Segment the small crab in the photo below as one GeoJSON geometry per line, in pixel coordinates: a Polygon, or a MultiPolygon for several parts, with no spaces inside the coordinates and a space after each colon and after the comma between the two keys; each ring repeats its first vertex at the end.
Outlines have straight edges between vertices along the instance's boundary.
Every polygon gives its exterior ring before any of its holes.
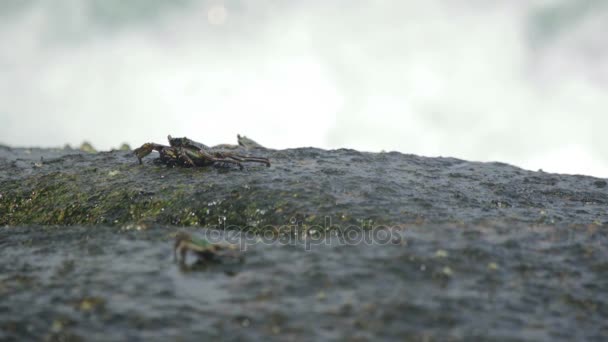
{"type": "Polygon", "coordinates": [[[265,147],[261,145],[252,139],[249,138],[243,135],[244,136],[242,136],[238,134],[237,135],[238,146],[243,147],[247,149],[265,149],[265,147]]]}
{"type": "Polygon", "coordinates": [[[233,249],[236,248],[232,245],[213,244],[207,241],[208,240],[194,238],[189,234],[185,232],[178,232],[175,237],[174,250],[174,261],[179,261],[181,264],[185,264],[187,252],[190,251],[196,254],[199,260],[204,260],[209,261],[214,259],[220,251],[227,249],[233,249]]]}
{"type": "Polygon", "coordinates": [[[181,138],[172,138],[169,134],[168,138],[169,146],[153,143],[146,143],[133,151],[138,159],[140,164],[142,164],[142,158],[154,151],[160,152],[160,161],[170,166],[198,167],[210,166],[218,163],[238,165],[240,169],[243,169],[242,162],[255,162],[262,163],[269,167],[271,162],[266,158],[246,156],[209,147],[201,143],[189,139],[185,137],[181,138]]]}

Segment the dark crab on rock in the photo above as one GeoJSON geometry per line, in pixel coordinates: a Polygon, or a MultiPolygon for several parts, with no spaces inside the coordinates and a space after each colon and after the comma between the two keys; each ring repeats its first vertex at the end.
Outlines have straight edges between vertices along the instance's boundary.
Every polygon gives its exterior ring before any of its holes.
{"type": "Polygon", "coordinates": [[[133,151],[138,159],[140,164],[142,164],[142,158],[154,151],[159,152],[161,162],[170,166],[195,167],[201,167],[210,166],[216,164],[231,164],[236,165],[243,169],[242,162],[253,162],[262,163],[269,167],[270,163],[269,159],[260,157],[254,157],[242,155],[207,146],[203,144],[189,139],[185,137],[181,138],[172,138],[169,134],[168,138],[169,146],[153,143],[146,143],[133,151]]]}
{"type": "MultiPolygon", "coordinates": [[[[197,238],[186,232],[178,232],[176,235],[173,249],[174,255],[174,261],[178,262],[183,265],[185,265],[188,252],[194,253],[197,257],[197,262],[206,261],[213,261],[224,251],[234,251],[238,247],[235,245],[227,244],[211,243],[205,239],[197,238]]],[[[237,257],[242,261],[242,259],[238,254],[221,254],[226,256],[237,257]]]]}

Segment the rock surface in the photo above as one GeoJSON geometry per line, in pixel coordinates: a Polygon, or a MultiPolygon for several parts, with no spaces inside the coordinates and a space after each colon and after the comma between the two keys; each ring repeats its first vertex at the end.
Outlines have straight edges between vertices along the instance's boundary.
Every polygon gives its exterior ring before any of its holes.
{"type": "Polygon", "coordinates": [[[603,340],[608,333],[608,234],[606,230],[608,190],[604,179],[533,172],[498,163],[477,163],[448,158],[426,158],[396,153],[371,154],[348,150],[325,151],[316,149],[254,150],[249,153],[269,157],[274,164],[270,167],[188,169],[159,166],[149,157],[141,167],[130,152],[118,151],[87,154],[76,150],[0,149],[0,285],[0,340],[212,340],[282,340],[305,341],[328,340],[603,340]],[[199,236],[241,243],[240,259],[222,259],[212,263],[193,263],[192,255],[185,267],[172,263],[172,234],[182,229],[199,236]]]}
{"type": "Polygon", "coordinates": [[[350,225],[369,227],[380,225],[399,226],[412,223],[477,223],[487,221],[501,221],[534,224],[580,225],[608,223],[608,188],[605,180],[591,177],[563,175],[526,171],[503,163],[478,163],[449,158],[428,158],[398,153],[364,153],[351,150],[323,150],[309,148],[285,150],[253,150],[251,154],[270,158],[273,164],[270,168],[252,164],[243,171],[233,168],[170,168],[154,164],[153,158],[146,159],[143,166],[138,165],[132,152],[118,151],[90,154],[59,150],[55,151],[6,149],[0,152],[0,225],[49,224],[65,225],[84,224],[124,225],[129,224],[155,224],[221,226],[251,230],[270,229],[294,223],[309,227],[346,227],[350,225]]]}

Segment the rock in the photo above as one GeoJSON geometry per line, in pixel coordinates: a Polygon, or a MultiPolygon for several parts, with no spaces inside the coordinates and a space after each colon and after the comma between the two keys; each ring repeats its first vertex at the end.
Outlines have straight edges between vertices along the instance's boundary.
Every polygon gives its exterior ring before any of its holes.
{"type": "Polygon", "coordinates": [[[132,153],[121,151],[90,153],[36,149],[27,156],[19,149],[11,149],[10,154],[0,155],[0,225],[49,224],[159,224],[215,226],[257,231],[273,228],[300,226],[311,232],[353,226],[367,229],[379,226],[401,226],[413,223],[431,223],[454,222],[460,224],[493,221],[566,225],[586,225],[598,220],[602,222],[608,221],[608,189],[598,186],[606,181],[591,177],[562,175],[529,171],[501,163],[479,163],[450,158],[429,158],[397,153],[365,153],[347,149],[331,150],[302,148],[282,150],[256,149],[255,155],[272,159],[272,167],[249,165],[242,171],[232,167],[172,168],[159,165],[150,157],[140,166],[132,153]],[[44,168],[33,168],[31,163],[18,162],[21,157],[25,159],[44,156],[44,168]]]}
{"type": "Polygon", "coordinates": [[[131,149],[130,145],[126,143],[122,143],[124,144],[121,144],[118,150],[123,151],[130,151],[131,149]]]}
{"type": "Polygon", "coordinates": [[[82,143],[79,148],[81,151],[89,153],[93,153],[97,152],[93,146],[92,145],[92,144],[86,141],[82,143]]]}

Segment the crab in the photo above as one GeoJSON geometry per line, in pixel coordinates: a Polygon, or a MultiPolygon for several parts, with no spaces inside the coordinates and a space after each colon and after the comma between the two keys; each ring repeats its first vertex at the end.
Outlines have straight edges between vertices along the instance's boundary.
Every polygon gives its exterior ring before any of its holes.
{"type": "Polygon", "coordinates": [[[159,152],[160,156],[160,161],[169,166],[198,167],[210,166],[218,163],[223,164],[230,164],[237,165],[242,171],[243,167],[242,162],[255,162],[262,163],[269,167],[271,162],[267,158],[246,156],[230,152],[223,151],[217,148],[213,148],[187,138],[172,138],[169,134],[168,138],[169,146],[153,143],[146,143],[133,151],[138,159],[139,163],[142,164],[142,158],[148,155],[153,151],[159,152]]]}
{"type": "Polygon", "coordinates": [[[242,136],[238,134],[237,135],[238,146],[243,147],[247,149],[264,149],[266,148],[255,141],[243,135],[244,136],[242,136]]]}
{"type": "Polygon", "coordinates": [[[220,251],[227,249],[232,249],[236,248],[232,245],[214,244],[207,241],[208,240],[194,238],[189,234],[185,232],[178,232],[175,237],[174,250],[174,261],[178,261],[182,264],[185,264],[187,253],[190,251],[196,254],[199,260],[209,261],[214,259],[220,251]]]}
{"type": "Polygon", "coordinates": [[[231,144],[222,144],[212,147],[212,149],[226,149],[230,150],[241,149],[249,150],[256,149],[268,149],[255,141],[245,136],[241,136],[240,134],[237,134],[237,145],[231,144]]]}

